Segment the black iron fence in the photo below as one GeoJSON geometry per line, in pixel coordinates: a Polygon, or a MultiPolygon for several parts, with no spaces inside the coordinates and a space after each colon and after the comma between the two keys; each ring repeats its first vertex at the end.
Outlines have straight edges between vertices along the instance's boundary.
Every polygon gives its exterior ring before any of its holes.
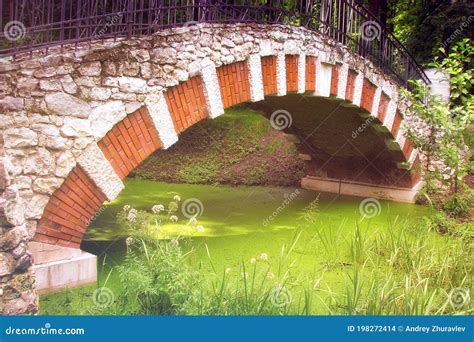
{"type": "Polygon", "coordinates": [[[101,39],[147,35],[164,28],[186,26],[204,22],[209,23],[245,23],[278,24],[301,26],[320,33],[346,46],[356,53],[371,60],[386,73],[392,75],[401,86],[409,87],[409,79],[420,79],[429,84],[427,76],[401,43],[370,13],[354,0],[147,0],[4,0],[0,5],[0,56],[15,56],[21,53],[36,51],[47,53],[48,49],[53,46],[76,45],[80,42],[101,39]]]}

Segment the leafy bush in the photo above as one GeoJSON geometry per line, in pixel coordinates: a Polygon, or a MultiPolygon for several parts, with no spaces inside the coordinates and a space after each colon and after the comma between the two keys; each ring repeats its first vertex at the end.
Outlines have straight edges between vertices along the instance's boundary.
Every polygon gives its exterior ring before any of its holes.
{"type": "Polygon", "coordinates": [[[196,272],[192,271],[185,260],[186,256],[179,246],[179,240],[168,241],[139,239],[130,241],[125,261],[117,269],[123,288],[121,298],[126,302],[136,303],[136,313],[151,315],[172,315],[182,313],[188,302],[192,300],[197,279],[196,272]]]}
{"type": "Polygon", "coordinates": [[[448,214],[449,216],[454,218],[465,217],[470,213],[472,202],[472,193],[469,192],[465,193],[461,193],[455,194],[445,200],[443,204],[443,208],[444,212],[448,214]]]}
{"type": "MultiPolygon", "coordinates": [[[[169,223],[179,224],[177,213],[180,197],[176,196],[167,207],[160,204],[153,206],[151,212],[139,211],[126,205],[123,211],[118,214],[118,221],[128,224],[130,236],[127,240],[127,252],[124,262],[116,268],[123,289],[113,307],[106,310],[126,314],[165,315],[190,314],[227,315],[285,314],[293,310],[310,310],[308,305],[293,304],[289,290],[294,285],[290,267],[285,267],[285,262],[295,246],[298,239],[296,237],[289,249],[282,248],[278,270],[275,275],[271,270],[267,254],[263,253],[250,260],[249,264],[243,261],[237,271],[226,268],[222,273],[215,271],[203,280],[201,268],[193,269],[187,259],[193,250],[185,253],[182,247],[188,240],[182,237],[163,239],[162,229],[164,224],[169,223]]],[[[184,230],[202,231],[203,227],[193,217],[179,226],[184,230]]]]}
{"type": "Polygon", "coordinates": [[[448,234],[454,231],[456,225],[455,222],[443,213],[442,212],[438,212],[433,215],[429,217],[424,217],[425,224],[429,231],[431,230],[437,232],[441,234],[448,234]]]}
{"type": "MultiPolygon", "coordinates": [[[[424,179],[430,189],[435,189],[438,194],[443,187],[450,188],[457,194],[461,188],[461,180],[468,171],[469,161],[465,138],[466,129],[472,119],[471,114],[474,103],[474,98],[472,94],[472,88],[473,70],[467,67],[474,54],[474,46],[469,39],[463,39],[452,46],[449,54],[442,59],[437,59],[430,65],[435,68],[440,69],[449,75],[450,93],[449,102],[443,101],[438,97],[430,93],[429,88],[420,81],[413,81],[413,87],[411,91],[401,90],[402,96],[411,103],[411,109],[418,119],[429,127],[428,131],[405,125],[406,130],[405,134],[414,144],[417,149],[424,155],[422,168],[424,179]]],[[[455,199],[453,205],[457,207],[464,206],[455,199]]],[[[441,54],[446,52],[440,49],[441,54]]]]}
{"type": "Polygon", "coordinates": [[[151,212],[139,211],[126,205],[118,215],[118,221],[127,224],[130,236],[126,239],[127,249],[125,260],[121,265],[116,267],[122,286],[123,291],[120,296],[123,302],[132,303],[131,309],[133,313],[159,315],[171,315],[183,313],[183,308],[187,307],[187,303],[192,300],[196,283],[198,279],[196,272],[191,269],[186,261],[186,255],[179,246],[180,242],[178,238],[164,240],[167,236],[162,230],[163,225],[170,223],[182,225],[182,229],[200,231],[205,228],[199,225],[195,217],[191,218],[180,223],[177,213],[179,207],[180,197],[176,195],[166,208],[163,204],[156,204],[151,208],[151,212]]]}

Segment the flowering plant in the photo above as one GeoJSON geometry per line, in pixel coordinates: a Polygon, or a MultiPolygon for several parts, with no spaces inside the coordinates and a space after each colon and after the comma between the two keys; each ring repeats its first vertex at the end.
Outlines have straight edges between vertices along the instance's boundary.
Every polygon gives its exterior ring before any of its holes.
{"type": "Polygon", "coordinates": [[[153,205],[149,210],[140,210],[135,208],[128,204],[124,205],[123,210],[118,213],[118,222],[127,226],[129,234],[132,239],[127,241],[133,241],[134,238],[169,239],[176,238],[180,238],[184,236],[193,236],[199,233],[204,233],[205,229],[203,225],[199,224],[196,217],[192,217],[188,220],[185,218],[179,219],[178,214],[179,204],[181,200],[180,195],[175,195],[168,205],[158,204],[153,205]]]}

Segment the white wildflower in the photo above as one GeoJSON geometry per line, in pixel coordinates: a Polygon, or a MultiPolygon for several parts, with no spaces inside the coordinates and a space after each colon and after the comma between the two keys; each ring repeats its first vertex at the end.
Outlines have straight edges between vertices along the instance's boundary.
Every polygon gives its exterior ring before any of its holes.
{"type": "Polygon", "coordinates": [[[201,225],[200,225],[196,226],[197,233],[198,232],[203,232],[204,231],[204,227],[201,225]]]}
{"type": "Polygon", "coordinates": [[[164,206],[160,204],[156,204],[158,205],[154,205],[152,208],[153,213],[157,214],[161,212],[162,211],[164,211],[164,206]]]}
{"type": "Polygon", "coordinates": [[[268,254],[266,253],[261,253],[260,258],[259,256],[260,260],[265,261],[269,260],[268,259],[268,254]]]}
{"type": "Polygon", "coordinates": [[[190,226],[191,225],[193,225],[197,224],[197,219],[195,217],[191,217],[189,221],[190,226]]]}
{"type": "Polygon", "coordinates": [[[131,208],[130,205],[124,205],[123,210],[124,211],[126,212],[131,208]]]}
{"type": "Polygon", "coordinates": [[[170,217],[170,221],[174,223],[176,223],[178,221],[178,217],[175,215],[171,215],[170,217]]]}
{"type": "Polygon", "coordinates": [[[173,198],[173,200],[178,202],[181,201],[181,197],[179,195],[175,195],[173,198]]]}
{"type": "Polygon", "coordinates": [[[125,241],[126,245],[129,246],[134,242],[133,238],[131,237],[127,237],[125,241]]]}
{"type": "Polygon", "coordinates": [[[128,214],[127,219],[128,221],[133,222],[135,221],[137,216],[135,212],[130,211],[128,214]]]}
{"type": "Polygon", "coordinates": [[[250,261],[250,262],[252,265],[256,264],[256,259],[255,258],[251,258],[250,261]]]}

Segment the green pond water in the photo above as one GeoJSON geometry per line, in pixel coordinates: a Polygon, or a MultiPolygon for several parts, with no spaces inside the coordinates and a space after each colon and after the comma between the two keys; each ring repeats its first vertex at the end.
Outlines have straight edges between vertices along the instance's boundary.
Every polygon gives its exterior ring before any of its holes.
{"type": "MultiPolygon", "coordinates": [[[[182,204],[188,199],[198,199],[202,204],[202,213],[198,218],[199,224],[205,227],[201,233],[183,226],[184,221],[182,213],[178,209],[179,223],[163,226],[165,236],[189,235],[189,241],[185,248],[191,250],[190,263],[203,262],[204,270],[211,269],[207,249],[211,256],[214,267],[222,271],[226,268],[238,270],[240,264],[266,252],[270,266],[276,268],[283,244],[288,246],[297,233],[301,233],[292,256],[296,269],[307,279],[323,278],[324,282],[337,286],[344,276],[344,265],[350,263],[350,256],[347,251],[357,223],[364,233],[369,235],[378,231],[394,229],[403,221],[418,222],[425,215],[429,215],[429,209],[420,206],[386,201],[380,201],[380,213],[372,218],[361,216],[360,203],[364,199],[332,194],[319,194],[319,213],[315,225],[304,225],[301,217],[308,205],[318,196],[317,192],[294,188],[258,187],[241,187],[177,184],[171,184],[134,179],[125,179],[125,188],[118,198],[101,209],[101,214],[90,225],[81,248],[99,256],[99,286],[105,284],[112,289],[121,287],[112,266],[121,264],[126,250],[125,239],[128,235],[127,230],[116,222],[116,215],[126,205],[149,211],[154,204],[167,205],[174,195],[180,195],[182,204]],[[328,261],[339,263],[342,267],[326,268],[328,261]],[[334,248],[325,248],[322,239],[326,239],[334,248]]],[[[70,313],[61,309],[63,301],[71,294],[65,292],[41,297],[43,313],[70,313]]],[[[91,287],[72,291],[77,295],[90,296],[91,287]]],[[[435,244],[444,242],[435,233],[427,237],[435,244]]],[[[373,268],[377,272],[387,272],[384,268],[373,268]]]]}

